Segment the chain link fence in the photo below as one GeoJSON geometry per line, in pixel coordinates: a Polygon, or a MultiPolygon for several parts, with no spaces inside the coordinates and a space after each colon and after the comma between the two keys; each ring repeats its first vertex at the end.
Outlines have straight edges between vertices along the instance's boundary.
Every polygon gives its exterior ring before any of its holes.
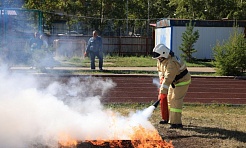
{"type": "Polygon", "coordinates": [[[44,13],[44,17],[46,18],[44,24],[44,32],[54,35],[74,34],[81,35],[91,35],[93,30],[97,30],[99,31],[101,36],[143,36],[147,37],[151,36],[152,32],[152,30],[149,26],[149,20],[145,19],[107,19],[103,18],[83,17],[79,17],[71,15],[65,15],[62,13],[44,13]]]}
{"type": "Polygon", "coordinates": [[[28,63],[29,57],[28,59],[29,54],[28,47],[28,42],[35,32],[42,32],[42,12],[37,10],[32,10],[4,8],[0,8],[0,41],[0,51],[2,56],[4,56],[0,58],[11,63],[28,63]]]}

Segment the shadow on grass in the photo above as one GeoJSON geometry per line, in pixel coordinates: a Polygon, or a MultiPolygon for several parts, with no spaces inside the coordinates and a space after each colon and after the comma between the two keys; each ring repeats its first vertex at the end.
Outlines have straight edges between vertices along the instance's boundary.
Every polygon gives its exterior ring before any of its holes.
{"type": "Polygon", "coordinates": [[[190,126],[183,128],[183,130],[192,131],[194,131],[201,134],[205,134],[203,135],[196,135],[198,136],[192,135],[192,137],[211,138],[228,139],[236,139],[237,141],[244,142],[245,144],[246,140],[246,133],[241,131],[235,131],[219,128],[206,127],[194,126],[190,126]],[[215,135],[217,136],[212,136],[215,135]]]}

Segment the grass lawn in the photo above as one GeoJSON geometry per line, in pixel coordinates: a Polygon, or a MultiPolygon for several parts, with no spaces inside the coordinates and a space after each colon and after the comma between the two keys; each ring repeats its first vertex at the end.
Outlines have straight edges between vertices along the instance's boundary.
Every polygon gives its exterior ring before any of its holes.
{"type": "MultiPolygon", "coordinates": [[[[104,66],[107,67],[155,67],[156,65],[156,60],[155,60],[150,57],[127,57],[111,56],[107,56],[105,57],[104,58],[104,66]]],[[[74,57],[69,59],[67,58],[62,58],[56,59],[64,66],[74,66],[89,67],[90,65],[90,60],[87,56],[85,59],[77,57],[74,57]]],[[[213,67],[213,62],[195,61],[197,62],[191,63],[186,63],[188,67],[213,67]]],[[[98,62],[97,59],[96,62],[98,62]]]]}
{"type": "MultiPolygon", "coordinates": [[[[155,110],[149,120],[154,126],[157,129],[163,140],[168,141],[166,142],[172,141],[173,145],[178,148],[184,147],[191,148],[229,148],[241,148],[246,147],[246,125],[245,127],[246,119],[246,106],[238,106],[218,105],[214,104],[210,105],[195,104],[185,104],[183,110],[182,117],[184,128],[182,129],[168,129],[169,125],[160,125],[159,122],[161,118],[160,113],[160,106],[155,110]]],[[[140,104],[134,103],[124,104],[107,104],[105,108],[109,108],[126,116],[131,112],[134,112],[138,110],[142,110],[146,108],[152,104],[140,104]]]]}
{"type": "MultiPolygon", "coordinates": [[[[156,67],[156,60],[149,56],[150,57],[145,57],[143,56],[139,57],[133,56],[135,57],[127,57],[111,56],[108,56],[104,57],[104,62],[103,66],[106,67],[156,67]]],[[[95,70],[97,71],[85,70],[76,70],[70,71],[72,70],[67,71],[65,70],[61,72],[63,73],[76,74],[156,74],[156,71],[147,71],[133,70],[129,71],[125,70],[120,71],[118,70],[106,70],[102,72],[95,70]]],[[[90,61],[89,57],[84,58],[78,57],[68,58],[60,57],[55,59],[59,64],[58,65],[58,66],[79,67],[90,67],[90,61]]],[[[185,64],[189,67],[214,67],[213,62],[197,61],[193,63],[187,63],[185,64]]],[[[216,76],[216,74],[214,73],[193,73],[196,75],[203,75],[216,76]]],[[[96,59],[95,64],[98,65],[98,59],[96,59]]],[[[52,73],[57,71],[50,70],[49,72],[52,73]]]]}
{"type": "MultiPolygon", "coordinates": [[[[111,56],[108,56],[104,57],[104,62],[103,66],[106,67],[156,67],[156,60],[149,56],[150,57],[145,57],[143,56],[139,57],[133,56],[135,57],[127,57],[111,56]]],[[[59,72],[62,72],[60,73],[79,74],[156,74],[156,71],[150,71],[130,70],[132,71],[126,70],[121,70],[123,71],[117,70],[104,70],[103,72],[95,70],[96,71],[86,70],[64,70],[59,72]]],[[[69,58],[61,57],[56,57],[55,60],[58,64],[55,66],[75,67],[90,67],[90,61],[89,57],[84,58],[78,57],[69,58]]],[[[187,67],[214,67],[213,62],[197,61],[193,63],[186,63],[187,67]]],[[[216,76],[216,74],[214,73],[193,73],[196,75],[203,75],[216,76]]],[[[48,70],[44,71],[40,71],[43,72],[56,73],[56,71],[52,70],[46,71],[48,70]]],[[[96,59],[95,64],[98,65],[98,59],[96,59]]]]}

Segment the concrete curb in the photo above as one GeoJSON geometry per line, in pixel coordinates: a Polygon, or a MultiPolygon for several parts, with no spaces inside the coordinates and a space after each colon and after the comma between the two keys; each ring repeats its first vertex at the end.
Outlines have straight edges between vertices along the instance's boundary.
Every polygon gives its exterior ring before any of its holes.
{"type": "MultiPolygon", "coordinates": [[[[156,67],[105,67],[102,69],[107,70],[118,70],[125,71],[123,70],[128,71],[126,70],[131,71],[155,71],[157,70],[156,67]]],[[[215,72],[215,68],[207,67],[188,67],[187,69],[191,72],[215,72]]],[[[60,70],[92,70],[88,67],[66,67],[62,66],[64,67],[57,67],[49,68],[47,69],[60,70]]],[[[9,69],[14,70],[30,70],[31,67],[12,67],[9,69]]]]}
{"type": "MultiPolygon", "coordinates": [[[[126,75],[131,76],[141,77],[146,76],[154,77],[158,76],[157,74],[156,67],[105,67],[103,71],[96,70],[92,70],[88,67],[59,67],[47,68],[44,70],[57,71],[61,71],[61,73],[56,74],[41,72],[37,72],[37,70],[35,69],[31,69],[31,67],[11,67],[10,70],[13,71],[22,71],[33,74],[43,76],[59,76],[93,76],[99,76],[103,77],[110,76],[114,76],[118,77],[126,75]],[[62,73],[62,71],[82,71],[87,72],[94,72],[96,73],[86,74],[76,74],[66,73],[62,73]],[[149,72],[154,74],[142,74],[137,72],[149,72]],[[115,74],[107,74],[110,73],[110,72],[115,74]],[[118,73],[114,73],[118,71],[120,72],[118,73]],[[136,72],[136,74],[132,73],[136,72]]],[[[216,72],[215,68],[207,67],[188,67],[187,69],[189,70],[193,78],[200,77],[208,78],[213,77],[223,78],[228,79],[233,79],[246,80],[246,76],[211,76],[197,75],[195,74],[208,73],[214,73],[216,72]]]]}

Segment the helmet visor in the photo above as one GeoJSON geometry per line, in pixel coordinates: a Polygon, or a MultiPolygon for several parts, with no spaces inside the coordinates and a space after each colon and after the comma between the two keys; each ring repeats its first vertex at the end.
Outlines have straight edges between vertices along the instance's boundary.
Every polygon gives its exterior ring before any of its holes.
{"type": "Polygon", "coordinates": [[[159,53],[153,52],[152,54],[152,58],[156,59],[161,55],[159,53]]]}

